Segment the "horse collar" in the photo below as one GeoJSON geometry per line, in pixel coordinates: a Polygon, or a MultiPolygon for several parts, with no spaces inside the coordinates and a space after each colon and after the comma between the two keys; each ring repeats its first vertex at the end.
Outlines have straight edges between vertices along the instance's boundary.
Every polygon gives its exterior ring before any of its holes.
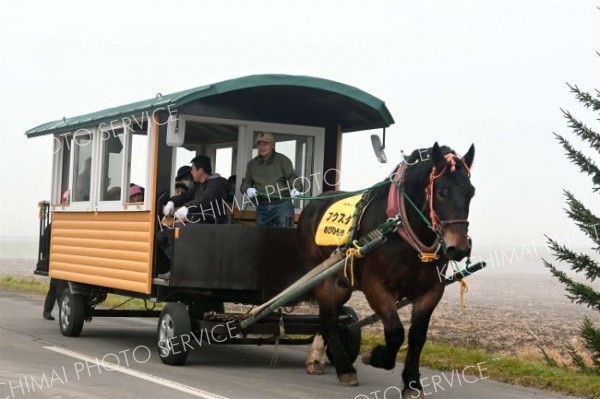
{"type": "Polygon", "coordinates": [[[430,262],[439,258],[438,253],[441,247],[439,233],[435,230],[437,237],[431,246],[426,246],[417,236],[409,222],[406,210],[405,198],[403,185],[405,173],[408,166],[407,162],[401,162],[396,171],[392,176],[392,183],[389,190],[388,197],[387,216],[391,218],[399,216],[401,221],[401,225],[397,231],[399,235],[417,251],[422,262],[430,262]]]}

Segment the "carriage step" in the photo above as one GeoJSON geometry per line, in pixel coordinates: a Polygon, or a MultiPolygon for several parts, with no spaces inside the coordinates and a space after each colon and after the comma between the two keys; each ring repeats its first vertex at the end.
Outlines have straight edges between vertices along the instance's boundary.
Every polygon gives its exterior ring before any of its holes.
{"type": "Polygon", "coordinates": [[[165,279],[157,278],[153,278],[153,283],[156,285],[164,286],[168,287],[169,285],[169,280],[165,279]]]}

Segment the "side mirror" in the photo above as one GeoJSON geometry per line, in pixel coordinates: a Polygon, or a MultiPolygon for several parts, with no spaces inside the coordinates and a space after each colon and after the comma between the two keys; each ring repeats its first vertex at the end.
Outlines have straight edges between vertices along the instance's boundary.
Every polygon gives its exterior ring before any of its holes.
{"type": "Polygon", "coordinates": [[[167,129],[167,133],[166,142],[168,146],[177,147],[182,146],[184,142],[185,134],[185,121],[182,117],[176,118],[178,119],[172,118],[168,119],[167,129]]]}
{"type": "MultiPolygon", "coordinates": [[[[374,134],[375,135],[371,135],[371,139],[372,145],[375,155],[377,159],[380,163],[387,163],[387,157],[384,151],[384,145],[382,145],[381,140],[379,136],[374,134]]],[[[385,132],[384,130],[384,134],[385,136],[385,132]]]]}

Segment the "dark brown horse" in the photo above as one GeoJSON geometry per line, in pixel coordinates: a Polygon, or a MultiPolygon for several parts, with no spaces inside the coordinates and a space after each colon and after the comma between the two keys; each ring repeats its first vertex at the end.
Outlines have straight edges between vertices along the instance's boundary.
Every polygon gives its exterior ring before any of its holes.
{"type": "MultiPolygon", "coordinates": [[[[474,156],[474,145],[461,159],[449,147],[439,147],[436,142],[432,148],[414,151],[407,161],[403,162],[387,182],[373,189],[369,195],[369,203],[361,219],[357,236],[363,237],[390,218],[403,213],[402,234],[392,233],[385,244],[366,257],[355,260],[354,271],[355,288],[363,292],[371,307],[384,323],[385,345],[378,346],[362,357],[363,363],[389,370],[395,367],[397,353],[405,338],[405,332],[395,306],[396,301],[406,296],[412,303],[411,326],[408,333],[409,346],[402,375],[405,389],[421,389],[419,367],[420,355],[425,342],[431,314],[443,295],[444,285],[441,278],[449,260],[460,260],[471,253],[468,235],[468,218],[470,202],[475,190],[470,181],[470,169],[474,156]],[[405,199],[405,194],[432,222],[430,227],[423,218],[405,199]]],[[[343,304],[350,298],[352,290],[346,277],[340,274],[324,281],[313,290],[319,306],[323,336],[334,364],[339,381],[345,385],[358,385],[356,371],[341,343],[337,319],[343,304]]],[[[315,267],[331,254],[335,247],[320,247],[315,244],[315,231],[325,211],[334,200],[325,197],[321,200],[314,200],[302,211],[298,229],[301,249],[308,269],[315,267]]],[[[323,371],[323,361],[313,356],[320,351],[314,348],[306,366],[309,373],[320,375],[323,371]]],[[[315,344],[324,340],[316,337],[315,344]]]]}

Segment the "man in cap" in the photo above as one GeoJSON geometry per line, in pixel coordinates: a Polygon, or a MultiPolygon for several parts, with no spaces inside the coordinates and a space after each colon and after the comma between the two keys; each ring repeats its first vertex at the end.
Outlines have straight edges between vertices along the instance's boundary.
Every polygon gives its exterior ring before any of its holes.
{"type": "Polygon", "coordinates": [[[302,189],[302,185],[295,172],[291,160],[284,155],[275,151],[275,140],[273,134],[266,132],[259,132],[255,140],[258,152],[258,156],[254,158],[248,163],[245,176],[241,185],[241,192],[251,199],[256,197],[257,203],[257,211],[256,222],[258,226],[293,227],[294,207],[290,200],[299,196],[302,189]]]}
{"type": "Polygon", "coordinates": [[[203,155],[200,155],[191,160],[192,165],[190,170],[194,184],[189,191],[183,193],[172,197],[164,208],[164,213],[167,215],[174,214],[176,218],[185,221],[189,212],[194,213],[202,213],[206,214],[208,210],[213,216],[217,223],[224,223],[226,219],[222,212],[218,212],[217,206],[222,206],[222,201],[226,201],[228,186],[227,180],[222,177],[218,174],[212,174],[211,159],[203,155]]]}

